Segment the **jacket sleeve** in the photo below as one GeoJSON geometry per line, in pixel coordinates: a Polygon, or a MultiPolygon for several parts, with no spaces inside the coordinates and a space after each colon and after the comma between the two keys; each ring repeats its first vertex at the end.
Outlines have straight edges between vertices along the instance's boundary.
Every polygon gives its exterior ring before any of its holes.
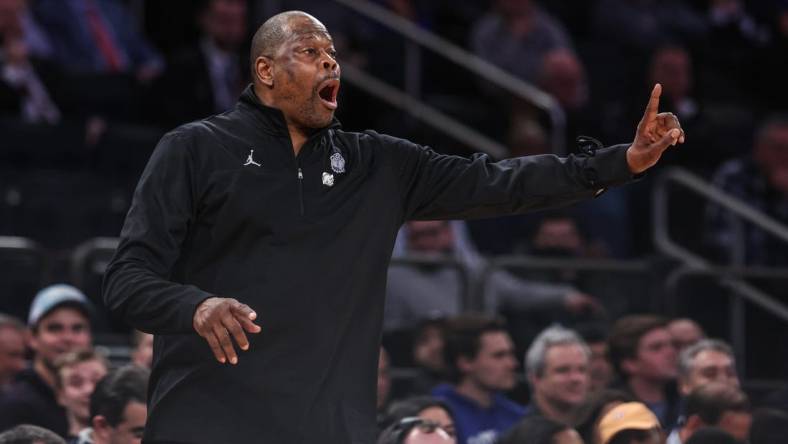
{"type": "Polygon", "coordinates": [[[182,245],[190,225],[194,223],[197,195],[194,191],[195,186],[196,168],[187,137],[172,132],[162,138],[151,157],[136,188],[130,209],[123,227],[119,246],[105,273],[103,283],[103,298],[110,312],[140,330],[156,334],[194,333],[192,324],[193,314],[200,303],[213,295],[190,285],[184,285],[171,280],[172,269],[179,259],[182,245]]]}
{"type": "Polygon", "coordinates": [[[382,136],[384,141],[393,158],[404,210],[404,219],[461,219],[499,216],[564,205],[600,195],[607,187],[633,180],[626,161],[627,144],[597,150],[593,156],[573,155],[563,158],[552,155],[541,155],[522,157],[493,162],[486,154],[476,154],[469,158],[439,154],[430,149],[388,136],[382,136]]]}

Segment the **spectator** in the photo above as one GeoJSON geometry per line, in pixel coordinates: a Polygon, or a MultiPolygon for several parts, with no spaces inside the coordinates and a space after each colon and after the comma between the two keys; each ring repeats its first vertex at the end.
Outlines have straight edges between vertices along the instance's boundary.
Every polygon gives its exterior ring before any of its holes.
{"type": "MultiPolygon", "coordinates": [[[[576,137],[581,134],[594,134],[599,132],[601,125],[599,112],[594,112],[591,105],[590,92],[585,66],[580,58],[569,48],[556,48],[545,53],[542,60],[537,85],[556,100],[564,113],[565,124],[563,145],[568,153],[575,144],[576,137]]],[[[551,148],[548,152],[554,152],[551,148]]]]}
{"type": "Polygon", "coordinates": [[[686,405],[686,421],[681,427],[674,430],[669,436],[666,444],[680,444],[688,442],[691,436],[703,427],[718,427],[732,436],[738,441],[745,442],[748,436],[752,419],[749,402],[746,395],[736,387],[732,387],[719,382],[711,382],[693,390],[687,398],[686,405]]]}
{"type": "Polygon", "coordinates": [[[709,30],[703,17],[681,0],[601,0],[597,2],[591,18],[595,43],[600,48],[592,54],[596,55],[594,64],[590,66],[593,70],[594,87],[602,90],[603,99],[621,100],[640,88],[640,79],[645,78],[645,68],[648,64],[648,57],[655,49],[668,44],[677,44],[690,45],[701,40],[709,30]]]}
{"type": "Polygon", "coordinates": [[[138,28],[136,19],[124,3],[117,0],[38,0],[35,4],[34,13],[49,37],[53,47],[52,56],[59,64],[70,71],[80,73],[131,73],[140,80],[151,80],[163,69],[163,61],[138,28]]]}
{"type": "Polygon", "coordinates": [[[133,334],[133,343],[134,347],[131,353],[131,357],[132,363],[142,368],[149,369],[151,368],[154,338],[152,334],[142,332],[136,329],[133,334]]]}
{"type": "Polygon", "coordinates": [[[68,117],[88,120],[88,145],[95,144],[103,133],[108,121],[142,121],[149,113],[144,109],[151,84],[161,73],[164,66],[163,59],[149,43],[138,27],[137,20],[125,2],[118,0],[38,0],[33,5],[34,14],[48,35],[53,48],[52,61],[69,81],[56,92],[68,117]]]}
{"type": "MultiPolygon", "coordinates": [[[[725,163],[715,173],[713,181],[717,187],[768,215],[779,222],[788,223],[788,116],[777,116],[766,120],[757,132],[751,157],[735,159],[725,163]]],[[[708,242],[716,251],[720,259],[728,264],[772,266],[788,265],[788,251],[761,229],[745,222],[732,212],[715,205],[709,205],[706,210],[706,230],[708,242]]]]}
{"type": "Polygon", "coordinates": [[[501,392],[514,388],[516,381],[516,373],[517,361],[514,355],[514,346],[502,323],[495,319],[474,315],[467,315],[450,321],[446,333],[445,353],[451,384],[440,385],[434,389],[432,394],[449,405],[456,421],[458,443],[463,444],[494,442],[497,436],[518,421],[524,414],[523,407],[506,398],[501,392]]]}
{"type": "Polygon", "coordinates": [[[57,284],[45,288],[38,292],[31,305],[28,320],[28,325],[32,331],[30,342],[34,355],[31,368],[22,371],[14,384],[9,388],[0,402],[0,431],[19,424],[40,425],[64,437],[68,434],[68,423],[65,410],[57,401],[55,393],[56,375],[53,370],[55,361],[64,354],[76,350],[90,347],[92,342],[90,316],[91,308],[87,299],[81,291],[69,285],[57,284]]]}
{"type": "Polygon", "coordinates": [[[573,426],[579,423],[580,408],[587,399],[590,384],[589,363],[591,353],[587,345],[574,331],[558,326],[554,326],[546,329],[533,341],[525,356],[526,376],[531,388],[532,398],[531,402],[526,408],[526,416],[542,416],[559,423],[573,426]]]}
{"type": "Polygon", "coordinates": [[[0,444],[66,444],[65,440],[53,432],[44,428],[37,426],[25,424],[13,427],[12,429],[0,433],[0,444]]]}
{"type": "Polygon", "coordinates": [[[713,382],[718,382],[729,386],[738,388],[740,384],[737,374],[735,360],[732,349],[724,341],[713,339],[705,339],[687,348],[679,354],[678,367],[678,385],[680,393],[684,396],[688,396],[692,392],[698,388],[713,382]]]}
{"type": "Polygon", "coordinates": [[[675,423],[678,411],[678,397],[674,385],[677,374],[676,355],[671,336],[667,329],[668,321],[661,317],[650,315],[631,315],[620,318],[614,325],[609,338],[611,360],[621,379],[621,388],[630,392],[637,400],[642,402],[650,408],[667,429],[675,423]]]}
{"type": "Polygon", "coordinates": [[[691,319],[687,318],[678,318],[671,320],[667,327],[673,339],[673,343],[678,353],[682,352],[686,348],[695,344],[706,337],[705,333],[698,323],[691,319]]]}
{"type": "Polygon", "coordinates": [[[247,0],[208,0],[197,17],[201,34],[198,44],[175,55],[170,62],[160,84],[161,120],[169,125],[177,125],[225,111],[233,107],[244,86],[249,82],[248,57],[243,49],[247,39],[247,0]]]}
{"type": "Polygon", "coordinates": [[[529,83],[537,83],[544,56],[550,51],[559,48],[571,48],[570,38],[562,25],[531,0],[496,0],[494,4],[494,9],[483,16],[474,26],[471,32],[470,45],[474,53],[529,83]]]}
{"type": "MultiPolygon", "coordinates": [[[[416,221],[407,223],[400,232],[393,257],[400,257],[407,254],[424,258],[455,260],[469,273],[465,280],[456,267],[448,266],[413,267],[393,266],[389,270],[384,325],[385,330],[413,327],[419,320],[441,316],[453,316],[462,312],[461,295],[469,288],[479,288],[487,263],[470,241],[465,224],[461,221],[416,221]]],[[[599,309],[599,304],[591,297],[567,285],[556,284],[520,279],[500,269],[486,277],[483,291],[485,311],[495,313],[504,308],[521,311],[542,310],[560,307],[572,312],[592,311],[599,309]]]]}
{"type": "Polygon", "coordinates": [[[770,409],[759,409],[754,412],[750,432],[749,442],[752,444],[783,444],[788,434],[788,412],[770,409]]]}
{"type": "Polygon", "coordinates": [[[55,385],[58,402],[65,408],[69,426],[68,436],[72,438],[77,436],[81,430],[89,426],[90,420],[90,397],[98,381],[105,376],[108,370],[108,365],[104,357],[89,348],[66,353],[58,358],[54,363],[56,376],[55,385]]]}
{"type": "Polygon", "coordinates": [[[598,434],[598,427],[600,419],[609,411],[620,404],[634,402],[632,396],[622,391],[613,389],[605,389],[591,395],[584,408],[583,418],[576,428],[579,433],[585,442],[589,444],[600,443],[600,438],[598,434]]]}
{"type": "Polygon", "coordinates": [[[51,51],[48,40],[40,31],[30,13],[26,0],[5,0],[0,7],[0,113],[15,116],[28,123],[45,123],[54,124],[60,122],[61,114],[51,95],[50,89],[56,81],[55,71],[42,57],[48,56],[51,51]]]}
{"type": "Polygon", "coordinates": [[[407,417],[392,425],[382,432],[378,440],[378,444],[455,444],[458,442],[437,424],[431,421],[423,419],[419,417],[407,417]]]}
{"type": "Polygon", "coordinates": [[[692,436],[687,442],[687,444],[741,444],[735,438],[726,432],[718,428],[712,427],[707,427],[701,429],[692,436]]]}
{"type": "MultiPolygon", "coordinates": [[[[20,36],[25,47],[29,55],[36,59],[49,59],[52,55],[52,46],[45,32],[36,20],[29,7],[30,0],[4,0],[0,6],[0,29],[8,30],[11,29],[20,36]]],[[[0,36],[7,36],[4,32],[0,32],[0,36]]]]}
{"type": "Polygon", "coordinates": [[[614,376],[614,371],[608,355],[607,328],[599,323],[587,323],[576,326],[576,331],[580,335],[587,345],[591,352],[591,356],[589,364],[590,384],[589,389],[590,393],[598,393],[606,389],[612,383],[614,376]]]}
{"type": "Polygon", "coordinates": [[[583,444],[583,440],[575,430],[565,424],[550,419],[542,416],[532,416],[522,420],[505,434],[498,442],[500,444],[583,444]]]}
{"type": "MultiPolygon", "coordinates": [[[[412,356],[413,368],[415,372],[412,377],[399,381],[393,387],[393,396],[399,398],[416,395],[424,395],[429,393],[433,388],[442,383],[446,382],[446,367],[444,359],[444,337],[445,319],[441,318],[427,319],[419,323],[412,335],[404,335],[404,341],[410,346],[407,350],[412,356]]],[[[391,347],[387,345],[387,349],[391,351],[391,347]]]]}
{"type": "Polygon", "coordinates": [[[613,408],[601,418],[598,427],[599,444],[660,444],[664,442],[658,418],[643,404],[638,402],[622,403],[613,408]]]}
{"type": "Polygon", "coordinates": [[[25,337],[26,331],[23,323],[16,318],[0,313],[0,397],[14,380],[17,374],[23,370],[26,366],[25,353],[25,337]]]}
{"type": "Polygon", "coordinates": [[[546,52],[541,62],[541,69],[538,84],[543,90],[554,97],[565,111],[570,114],[585,107],[588,103],[589,93],[584,66],[579,58],[568,48],[563,47],[546,52]]]}
{"type": "Polygon", "coordinates": [[[99,381],[90,399],[90,415],[92,428],[82,429],[75,444],[140,444],[146,423],[147,409],[146,405],[147,399],[146,395],[149,376],[148,370],[133,365],[129,365],[118,369],[110,373],[99,381]]]}
{"type": "Polygon", "coordinates": [[[717,102],[750,100],[749,95],[753,93],[752,80],[758,51],[766,46],[769,36],[767,29],[756,21],[749,13],[743,0],[715,0],[707,2],[706,14],[709,32],[703,46],[698,48],[700,74],[702,76],[704,100],[717,102]],[[728,75],[719,75],[720,71],[728,75]]]}
{"type": "Polygon", "coordinates": [[[384,427],[397,423],[405,418],[412,417],[418,417],[424,420],[433,422],[453,438],[456,436],[456,429],[455,424],[448,406],[443,402],[428,396],[417,396],[398,401],[393,402],[387,412],[384,427]]]}
{"type": "Polygon", "coordinates": [[[443,379],[446,368],[443,354],[445,341],[444,334],[444,325],[445,321],[442,319],[435,319],[422,322],[416,332],[413,349],[413,357],[415,364],[429,375],[429,379],[436,382],[443,379]]]}
{"type": "Polygon", "coordinates": [[[691,95],[693,84],[692,62],[690,53],[681,46],[665,46],[656,50],[652,56],[648,84],[660,83],[663,87],[663,97],[661,97],[661,105],[664,99],[664,108],[672,110],[683,122],[691,122],[697,115],[699,111],[699,104],[691,95]]]}

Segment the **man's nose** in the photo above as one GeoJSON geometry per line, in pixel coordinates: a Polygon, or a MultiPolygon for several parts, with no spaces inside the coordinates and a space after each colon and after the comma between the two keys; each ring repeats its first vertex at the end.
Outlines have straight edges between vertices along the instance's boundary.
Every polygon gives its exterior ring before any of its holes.
{"type": "Polygon", "coordinates": [[[338,65],[335,59],[328,55],[326,55],[323,59],[323,67],[324,69],[332,71],[332,72],[337,71],[338,65]]]}

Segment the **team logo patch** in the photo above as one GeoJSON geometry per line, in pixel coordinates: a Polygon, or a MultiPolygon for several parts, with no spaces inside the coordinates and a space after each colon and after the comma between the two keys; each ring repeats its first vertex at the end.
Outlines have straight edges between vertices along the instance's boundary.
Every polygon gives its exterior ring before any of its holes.
{"type": "Polygon", "coordinates": [[[334,175],[323,171],[322,176],[322,182],[324,186],[331,187],[334,185],[334,175]]]}
{"type": "Polygon", "coordinates": [[[336,152],[330,156],[330,162],[331,168],[334,173],[340,174],[345,172],[345,160],[340,153],[336,152]]]}

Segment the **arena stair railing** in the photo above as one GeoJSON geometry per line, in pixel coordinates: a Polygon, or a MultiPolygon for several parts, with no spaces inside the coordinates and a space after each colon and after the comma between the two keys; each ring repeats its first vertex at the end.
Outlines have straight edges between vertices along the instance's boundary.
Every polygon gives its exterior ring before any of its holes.
{"type": "MultiPolygon", "coordinates": [[[[756,274],[759,270],[751,270],[743,265],[744,240],[742,235],[736,237],[732,245],[735,263],[733,267],[718,267],[708,258],[677,242],[670,234],[670,186],[678,186],[702,197],[705,201],[713,203],[736,215],[742,220],[754,225],[788,246],[788,227],[694,174],[680,167],[674,167],[663,172],[658,178],[653,191],[652,208],[653,241],[658,251],[667,256],[678,260],[682,264],[667,280],[667,288],[675,289],[678,281],[689,273],[702,273],[718,277],[724,286],[731,290],[733,295],[729,308],[729,330],[732,338],[731,342],[738,359],[737,364],[741,376],[745,377],[746,336],[745,313],[745,302],[749,302],[759,307],[783,322],[788,323],[788,306],[776,297],[745,281],[745,277],[756,274]]],[[[781,268],[769,271],[773,275],[788,278],[788,269],[781,268]]],[[[675,308],[676,300],[670,303],[675,308]]]]}

